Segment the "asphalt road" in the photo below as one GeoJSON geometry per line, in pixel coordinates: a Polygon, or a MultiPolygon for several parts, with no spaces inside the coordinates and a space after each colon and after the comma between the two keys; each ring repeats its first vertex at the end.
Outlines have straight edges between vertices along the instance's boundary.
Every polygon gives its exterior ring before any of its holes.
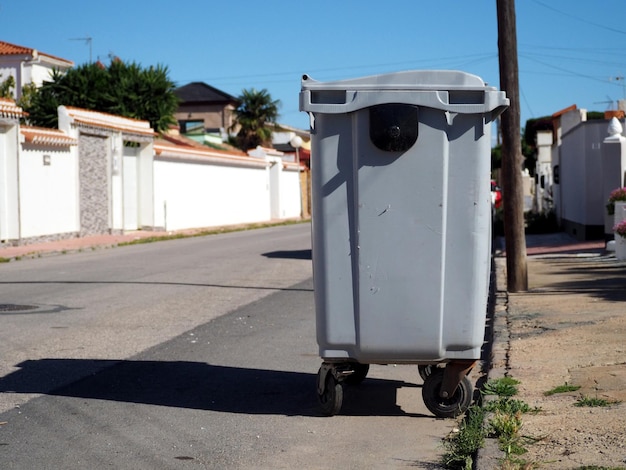
{"type": "Polygon", "coordinates": [[[372,366],[367,379],[358,387],[347,390],[341,416],[321,417],[315,395],[315,376],[320,363],[316,346],[309,224],[303,224],[78,253],[0,264],[0,469],[204,469],[345,469],[437,468],[442,439],[457,423],[432,417],[421,401],[421,382],[415,366],[372,366]]]}

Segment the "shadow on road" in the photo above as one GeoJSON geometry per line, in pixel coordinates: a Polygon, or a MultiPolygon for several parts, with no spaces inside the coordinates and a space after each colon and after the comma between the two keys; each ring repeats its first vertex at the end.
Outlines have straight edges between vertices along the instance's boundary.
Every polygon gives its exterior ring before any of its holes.
{"type": "MultiPolygon", "coordinates": [[[[19,365],[20,369],[0,379],[0,392],[35,393],[59,396],[206,410],[231,413],[320,416],[316,395],[316,375],[307,373],[231,367],[198,362],[126,361],[79,359],[42,359],[25,361],[19,365]],[[54,384],[65,383],[70,384],[54,388],[54,384]]],[[[402,387],[416,387],[417,385],[399,381],[368,378],[359,386],[346,389],[341,415],[364,416],[376,415],[380,416],[409,415],[396,405],[397,390],[402,387]]]]}
{"type": "Polygon", "coordinates": [[[312,249],[305,249],[303,250],[283,250],[264,253],[261,255],[270,258],[280,258],[289,259],[312,260],[312,249]]]}

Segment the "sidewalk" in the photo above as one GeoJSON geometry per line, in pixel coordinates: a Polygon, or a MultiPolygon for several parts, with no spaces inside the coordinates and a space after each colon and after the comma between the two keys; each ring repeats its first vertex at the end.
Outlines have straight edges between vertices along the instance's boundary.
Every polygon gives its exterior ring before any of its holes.
{"type": "Polygon", "coordinates": [[[163,239],[216,233],[265,227],[297,221],[301,219],[283,219],[279,220],[273,220],[263,223],[240,224],[173,231],[153,231],[139,230],[116,235],[112,234],[106,234],[74,238],[16,246],[0,246],[0,260],[16,260],[24,258],[34,258],[49,255],[84,251],[87,250],[112,248],[120,244],[148,238],[163,239]]]}
{"type": "MultiPolygon", "coordinates": [[[[524,445],[527,453],[514,457],[551,469],[578,469],[588,465],[603,468],[624,468],[626,461],[626,291],[626,262],[619,262],[612,252],[606,252],[604,241],[580,242],[561,233],[527,237],[529,290],[522,293],[506,293],[506,260],[501,239],[495,248],[496,290],[493,325],[493,348],[488,379],[510,376],[520,381],[518,395],[514,397],[542,410],[538,413],[523,415],[522,434],[539,440],[524,445]],[[582,397],[601,398],[611,402],[623,402],[607,407],[582,407],[573,405],[582,397]],[[546,396],[546,392],[564,384],[581,386],[577,391],[546,396]]],[[[487,445],[479,453],[476,468],[481,470],[500,469],[503,455],[494,439],[488,439],[487,445]]]]}
{"type": "Polygon", "coordinates": [[[82,251],[90,249],[107,248],[115,247],[121,243],[131,242],[139,239],[153,237],[165,237],[173,235],[173,232],[136,231],[120,235],[98,235],[78,238],[74,238],[16,246],[0,246],[0,259],[11,260],[15,260],[23,258],[34,258],[46,255],[57,254],[82,251]]]}

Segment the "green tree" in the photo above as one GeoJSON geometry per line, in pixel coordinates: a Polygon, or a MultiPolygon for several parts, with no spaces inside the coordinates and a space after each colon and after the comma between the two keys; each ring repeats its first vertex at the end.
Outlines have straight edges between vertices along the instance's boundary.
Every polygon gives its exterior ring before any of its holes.
{"type": "Polygon", "coordinates": [[[0,98],[13,98],[13,92],[12,90],[15,86],[15,80],[13,76],[9,75],[6,79],[0,82],[0,98]]]}
{"type": "Polygon", "coordinates": [[[17,101],[17,105],[25,109],[29,107],[32,101],[33,97],[38,91],[37,86],[32,82],[22,86],[21,97],[17,101]]]}
{"type": "Polygon", "coordinates": [[[115,57],[108,68],[100,62],[81,65],[64,73],[54,70],[50,81],[43,84],[29,99],[24,108],[29,114],[29,120],[31,124],[47,127],[56,127],[58,123],[57,107],[61,105],[71,106],[149,121],[152,128],[159,132],[166,131],[169,126],[176,123],[174,114],[178,106],[178,100],[174,93],[174,84],[168,77],[168,69],[162,65],[145,69],[136,63],[125,63],[115,57]]]}
{"type": "Polygon", "coordinates": [[[266,89],[258,91],[253,88],[251,89],[244,89],[238,99],[241,103],[235,110],[236,121],[232,128],[240,127],[235,139],[235,145],[242,150],[246,151],[259,145],[267,145],[271,143],[272,134],[272,130],[269,124],[275,124],[279,116],[278,111],[280,104],[280,100],[273,100],[266,89]]]}

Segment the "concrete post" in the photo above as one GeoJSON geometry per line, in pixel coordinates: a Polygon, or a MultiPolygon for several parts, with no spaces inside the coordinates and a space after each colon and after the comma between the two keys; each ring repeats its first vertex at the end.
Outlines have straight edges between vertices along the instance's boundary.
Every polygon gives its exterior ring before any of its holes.
{"type": "MultiPolygon", "coordinates": [[[[622,136],[623,127],[617,118],[613,117],[610,121],[608,129],[609,136],[603,142],[601,151],[602,157],[602,191],[603,201],[607,201],[611,192],[615,189],[622,187],[625,183],[624,179],[626,170],[626,137],[622,136]]],[[[607,240],[613,238],[613,234],[614,216],[609,215],[604,208],[604,214],[605,236],[607,240]]]]}
{"type": "Polygon", "coordinates": [[[20,237],[19,188],[19,139],[20,133],[17,119],[7,119],[5,120],[0,120],[0,243],[6,242],[11,243],[19,241],[20,237]]]}

